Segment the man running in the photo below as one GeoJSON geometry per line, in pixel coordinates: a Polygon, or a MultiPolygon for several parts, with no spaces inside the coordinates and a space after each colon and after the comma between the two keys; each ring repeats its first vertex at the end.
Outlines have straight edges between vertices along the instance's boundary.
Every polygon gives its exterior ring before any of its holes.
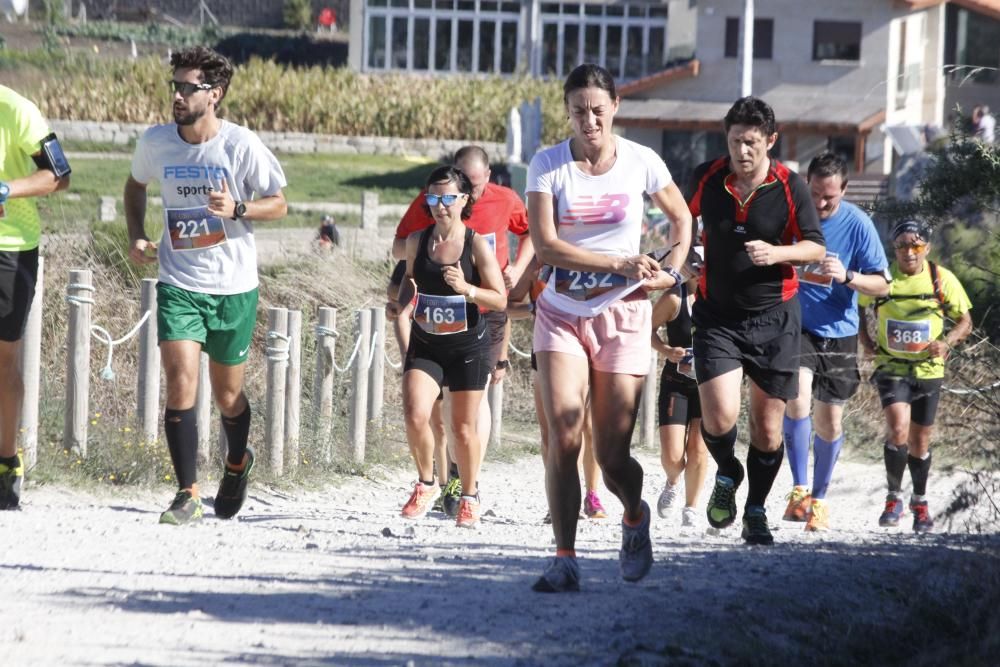
{"type": "Polygon", "coordinates": [[[160,518],[161,523],[180,525],[200,519],[203,513],[197,482],[197,427],[195,405],[198,386],[200,352],[204,350],[210,358],[210,379],[228,445],[227,461],[213,508],[221,519],[236,516],[246,498],[248,478],[254,463],[254,453],[247,445],[252,410],[243,391],[245,364],[252,340],[258,296],[256,253],[252,222],[275,221],[285,215],[287,206],[281,189],[287,184],[279,162],[252,131],[219,118],[216,110],[226,95],[234,70],[227,58],[202,46],[175,52],[170,59],[173,75],[170,85],[174,123],[153,126],[138,141],[124,195],[132,261],[143,264],[159,261],[157,325],[167,389],[164,428],[180,491],[160,518]],[[148,183],[159,180],[165,211],[164,231],[161,244],[152,243],[144,233],[148,183]]]}
{"type": "Polygon", "coordinates": [[[729,155],[701,165],[695,169],[688,197],[691,213],[702,216],[705,262],[691,318],[695,328],[693,347],[702,411],[702,433],[708,449],[719,468],[707,511],[709,524],[718,529],[730,526],[737,517],[736,492],[745,475],[735,453],[743,374],[750,378],[750,440],[747,457],[748,489],[742,535],[748,544],[773,544],[765,512],[765,502],[783,459],[782,420],[786,401],[797,397],[801,323],[797,275],[792,265],[820,261],[824,258],[823,235],[806,185],[799,176],[767,154],[778,139],[773,109],[759,98],[747,97],[737,100],[724,119],[729,155]]]}
{"type": "MultiPolygon", "coordinates": [[[[454,156],[453,165],[467,175],[473,186],[472,199],[474,203],[471,216],[464,224],[484,237],[494,250],[508,291],[515,285],[534,255],[532,242],[528,234],[527,212],[523,201],[513,190],[490,182],[489,155],[478,145],[468,145],[459,149],[454,156]],[[518,236],[518,249],[515,261],[511,265],[508,238],[508,231],[518,236]]],[[[509,368],[508,345],[510,334],[510,324],[506,313],[484,311],[490,346],[491,385],[501,382],[509,368]]],[[[435,219],[427,212],[422,191],[413,201],[397,227],[392,252],[396,259],[405,259],[406,240],[410,235],[433,225],[435,219]]],[[[453,455],[447,483],[444,487],[442,497],[443,508],[449,516],[456,516],[462,489],[453,455]]],[[[485,457],[491,426],[489,404],[484,394],[477,422],[481,443],[481,455],[485,457]]],[[[453,436],[448,443],[456,442],[453,436]]]]}
{"type": "Polygon", "coordinates": [[[22,460],[17,450],[17,439],[23,394],[23,384],[19,360],[21,343],[34,293],[37,277],[40,218],[33,199],[68,187],[71,169],[56,137],[35,104],[7,87],[0,85],[0,510],[18,510],[24,473],[22,460]]]}
{"type": "Polygon", "coordinates": [[[875,309],[877,340],[872,340],[867,329],[867,313],[862,311],[861,340],[867,352],[875,355],[875,370],[871,379],[878,389],[887,425],[884,458],[888,487],[885,507],[878,524],[884,527],[898,526],[903,513],[902,478],[908,467],[912,482],[911,508],[914,532],[929,532],[934,526],[925,495],[931,462],[930,442],[945,371],[945,363],[952,349],[964,340],[972,330],[971,303],[963,287],[952,272],[928,260],[930,230],[914,220],[895,225],[891,234],[896,261],[892,268],[892,285],[888,296],[874,299],[864,296],[858,301],[861,307],[871,306],[875,309]]]}
{"type": "Polygon", "coordinates": [[[826,243],[826,256],[820,263],[801,267],[799,271],[802,327],[798,396],[787,403],[783,430],[794,486],[783,518],[787,521],[806,521],[805,530],[816,531],[829,529],[829,515],[825,497],[844,438],[842,423],[844,406],[857,390],[860,380],[857,362],[858,328],[857,293],[878,298],[889,293],[888,261],[878,234],[870,218],[857,207],[843,199],[848,183],[846,161],[828,151],[813,159],[808,167],[807,180],[826,243]],[[813,430],[813,485],[810,493],[807,473],[810,445],[810,434],[813,430]]]}

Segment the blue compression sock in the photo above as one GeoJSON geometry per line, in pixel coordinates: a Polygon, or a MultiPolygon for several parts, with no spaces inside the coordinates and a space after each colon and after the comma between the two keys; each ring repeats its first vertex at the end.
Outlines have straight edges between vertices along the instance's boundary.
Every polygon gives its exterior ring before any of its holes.
{"type": "Polygon", "coordinates": [[[833,470],[839,455],[844,439],[843,433],[833,441],[827,441],[815,434],[813,443],[814,451],[814,467],[812,497],[816,499],[824,499],[833,474],[833,470]]]}
{"type": "Polygon", "coordinates": [[[785,446],[788,460],[793,477],[793,485],[798,486],[808,486],[808,478],[809,438],[811,432],[812,422],[809,416],[797,420],[786,416],[783,419],[783,429],[785,446]]]}

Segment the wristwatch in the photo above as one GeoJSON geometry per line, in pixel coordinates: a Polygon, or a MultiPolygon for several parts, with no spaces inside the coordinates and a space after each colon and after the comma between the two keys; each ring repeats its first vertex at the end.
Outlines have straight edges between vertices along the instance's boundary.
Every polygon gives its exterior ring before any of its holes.
{"type": "Polygon", "coordinates": [[[236,220],[243,218],[246,214],[247,208],[246,204],[243,202],[237,202],[235,205],[233,219],[236,220]]]}
{"type": "Polygon", "coordinates": [[[4,182],[0,181],[0,204],[5,203],[8,197],[10,192],[10,188],[8,184],[4,182]]]}
{"type": "Polygon", "coordinates": [[[496,370],[509,370],[510,366],[509,359],[498,360],[496,366],[496,370]]]}
{"type": "Polygon", "coordinates": [[[854,280],[855,276],[855,272],[852,270],[847,270],[845,273],[845,279],[843,283],[844,285],[848,285],[854,280]]]}

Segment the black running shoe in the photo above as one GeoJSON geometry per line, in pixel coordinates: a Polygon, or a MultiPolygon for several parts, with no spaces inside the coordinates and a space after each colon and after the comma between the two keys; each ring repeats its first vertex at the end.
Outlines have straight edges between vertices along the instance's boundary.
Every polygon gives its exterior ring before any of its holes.
{"type": "Polygon", "coordinates": [[[743,525],[742,536],[746,543],[752,545],[773,545],[773,538],[768,523],[765,511],[763,507],[753,507],[746,510],[743,520],[743,525]]]}
{"type": "Polygon", "coordinates": [[[442,503],[443,509],[446,515],[453,518],[457,517],[462,493],[462,486],[460,478],[456,477],[452,477],[444,487],[442,494],[442,503]]]}
{"type": "Polygon", "coordinates": [[[19,453],[15,455],[17,462],[14,468],[0,462],[0,510],[15,510],[19,509],[19,502],[24,473],[23,461],[19,453]]]}
{"type": "Polygon", "coordinates": [[[246,451],[246,462],[242,471],[231,470],[228,465],[224,466],[224,473],[214,503],[214,511],[217,517],[227,519],[234,517],[240,510],[247,496],[248,480],[254,464],[255,456],[253,449],[248,447],[246,451]]]}
{"type": "Polygon", "coordinates": [[[183,525],[195,522],[199,520],[203,517],[203,506],[200,498],[194,497],[189,490],[179,490],[175,496],[169,508],[161,514],[159,523],[171,525],[183,525]]]}

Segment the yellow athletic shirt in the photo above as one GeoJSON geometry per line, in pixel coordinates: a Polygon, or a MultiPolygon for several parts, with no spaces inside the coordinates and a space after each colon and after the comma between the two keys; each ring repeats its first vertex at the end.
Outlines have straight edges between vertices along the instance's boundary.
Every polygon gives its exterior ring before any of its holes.
{"type": "MultiPolygon", "coordinates": [[[[37,168],[31,157],[40,151],[42,140],[51,133],[48,124],[35,104],[5,86],[0,85],[0,181],[7,182],[33,174],[37,168]]],[[[40,220],[35,203],[31,198],[7,199],[4,208],[4,217],[0,219],[0,251],[29,250],[38,247],[40,236],[40,220]]]]}

